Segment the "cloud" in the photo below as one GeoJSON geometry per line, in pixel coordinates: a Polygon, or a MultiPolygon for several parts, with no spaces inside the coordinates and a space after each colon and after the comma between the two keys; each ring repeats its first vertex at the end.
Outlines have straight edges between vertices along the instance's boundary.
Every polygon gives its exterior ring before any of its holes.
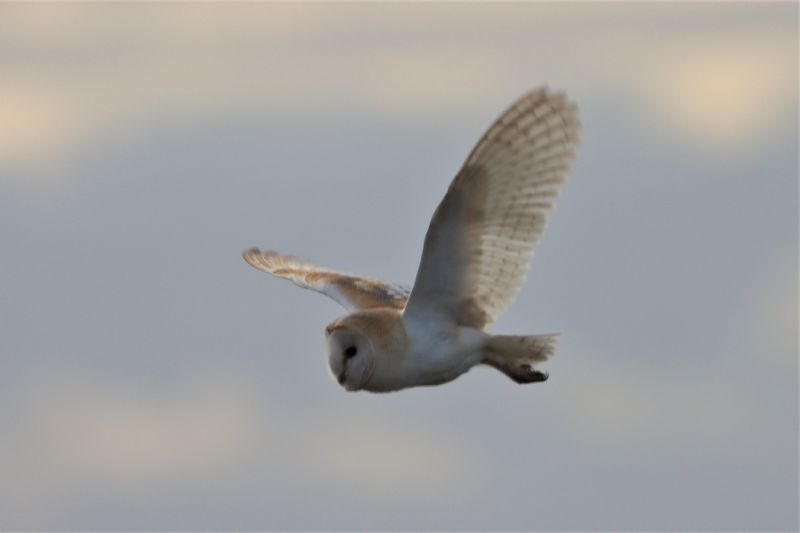
{"type": "Polygon", "coordinates": [[[700,373],[696,375],[661,375],[657,372],[639,370],[608,354],[604,355],[595,348],[575,351],[578,353],[593,353],[592,359],[606,363],[599,364],[583,359],[579,365],[560,372],[571,374],[572,380],[564,386],[566,395],[564,401],[558,408],[563,410],[563,415],[592,441],[631,445],[655,441],[666,442],[691,448],[697,446],[698,441],[723,442],[742,429],[738,421],[752,416],[753,406],[749,398],[742,396],[735,397],[730,394],[729,384],[723,380],[700,373]]]}
{"type": "Polygon", "coordinates": [[[155,11],[152,6],[18,6],[5,7],[2,43],[10,52],[3,57],[4,80],[0,87],[0,165],[62,157],[67,150],[78,150],[109,133],[130,131],[163,120],[243,114],[284,114],[309,116],[346,111],[363,112],[396,120],[452,120],[475,112],[483,102],[503,103],[534,85],[548,82],[581,92],[631,92],[644,106],[653,121],[645,126],[649,131],[667,126],[675,135],[726,149],[759,144],[769,133],[794,94],[793,37],[754,29],[743,35],[738,27],[711,35],[669,21],[718,16],[720,8],[706,12],[669,10],[660,39],[647,39],[633,20],[649,21],[648,10],[626,9],[624,18],[594,7],[514,6],[492,9],[479,6],[394,6],[389,17],[365,5],[336,9],[318,5],[204,6],[192,10],[178,5],[155,11]],[[561,45],[557,27],[571,27],[569,46],[561,45]],[[429,24],[420,24],[420,15],[426,15],[429,24]]]}
{"type": "Polygon", "coordinates": [[[35,503],[39,497],[34,495],[35,487],[48,486],[48,496],[74,486],[97,485],[123,489],[177,486],[227,477],[245,471],[259,471],[266,479],[276,476],[288,483],[333,485],[354,484],[381,492],[409,491],[427,493],[446,489],[457,493],[467,471],[476,476],[463,443],[453,442],[443,434],[405,423],[392,423],[346,414],[332,421],[330,412],[306,416],[290,410],[277,408],[257,395],[248,382],[209,376],[170,390],[157,391],[115,386],[97,377],[69,375],[34,380],[14,396],[27,399],[24,422],[15,429],[12,439],[0,443],[0,466],[6,474],[0,484],[0,492],[10,490],[26,494],[21,500],[35,503]]]}
{"type": "Polygon", "coordinates": [[[234,467],[246,460],[265,441],[258,413],[259,407],[245,389],[226,384],[202,385],[169,393],[148,395],[134,390],[111,389],[96,382],[64,382],[51,391],[37,395],[28,436],[32,440],[30,449],[38,461],[48,462],[53,471],[74,482],[94,480],[120,485],[160,482],[177,482],[210,476],[234,467]]]}
{"type": "Polygon", "coordinates": [[[748,36],[731,35],[724,39],[717,38],[685,43],[654,56],[645,73],[643,89],[650,116],[673,131],[675,136],[687,144],[724,152],[758,150],[791,114],[792,103],[796,98],[796,54],[792,53],[795,44],[789,39],[764,35],[748,36]]]}
{"type": "Polygon", "coordinates": [[[61,153],[68,147],[70,139],[82,134],[75,130],[69,111],[69,103],[60,97],[57,92],[47,89],[39,84],[29,83],[15,84],[10,80],[6,80],[0,84],[0,161],[5,165],[15,166],[33,161],[45,154],[52,156],[61,153]]]}
{"type": "Polygon", "coordinates": [[[261,420],[263,409],[249,390],[233,381],[205,379],[167,391],[144,390],[131,384],[114,383],[90,376],[53,372],[34,375],[7,391],[13,400],[0,407],[0,418],[6,431],[0,443],[0,527],[23,524],[30,528],[53,529],[53,524],[71,523],[71,501],[79,502],[86,494],[123,495],[133,496],[143,490],[158,494],[225,477],[253,464],[255,457],[266,449],[265,427],[261,420]]]}
{"type": "Polygon", "coordinates": [[[333,424],[325,423],[313,425],[304,430],[308,456],[312,461],[311,468],[319,476],[345,484],[349,483],[383,492],[409,491],[436,494],[446,491],[462,492],[472,484],[464,484],[465,477],[479,476],[470,462],[462,444],[454,442],[442,435],[404,424],[362,420],[356,423],[346,421],[333,424]]]}

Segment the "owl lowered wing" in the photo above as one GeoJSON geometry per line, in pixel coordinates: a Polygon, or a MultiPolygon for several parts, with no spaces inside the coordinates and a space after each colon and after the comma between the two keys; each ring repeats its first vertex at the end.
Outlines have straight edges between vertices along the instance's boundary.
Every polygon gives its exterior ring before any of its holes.
{"type": "Polygon", "coordinates": [[[355,311],[374,308],[392,308],[400,310],[404,308],[410,291],[408,287],[385,283],[381,281],[356,275],[336,271],[305,262],[295,257],[282,255],[272,251],[263,251],[257,248],[252,248],[243,252],[243,258],[255,268],[292,281],[295,285],[325,294],[350,311],[355,311]]]}
{"type": "Polygon", "coordinates": [[[405,314],[409,320],[438,320],[481,329],[492,321],[513,302],[526,276],[534,249],[545,229],[546,221],[575,156],[580,130],[576,107],[563,95],[541,88],[524,95],[501,115],[482,137],[455,178],[434,214],[426,236],[421,261],[405,314]]]}

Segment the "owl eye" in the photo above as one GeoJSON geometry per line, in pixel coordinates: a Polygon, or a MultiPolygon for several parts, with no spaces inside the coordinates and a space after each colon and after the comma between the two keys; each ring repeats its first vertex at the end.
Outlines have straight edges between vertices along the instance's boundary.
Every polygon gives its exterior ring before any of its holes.
{"type": "Polygon", "coordinates": [[[357,353],[357,348],[354,346],[350,346],[344,351],[344,355],[348,358],[350,358],[354,357],[357,353]]]}

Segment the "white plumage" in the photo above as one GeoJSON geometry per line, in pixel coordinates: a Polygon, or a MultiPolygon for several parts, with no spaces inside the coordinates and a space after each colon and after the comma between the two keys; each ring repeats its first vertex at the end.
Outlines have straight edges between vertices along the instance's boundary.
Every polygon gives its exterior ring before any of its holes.
{"type": "Polygon", "coordinates": [[[548,217],[575,157],[580,129],[576,108],[564,95],[541,88],[524,95],[499,117],[475,146],[432,217],[413,289],[312,265],[296,258],[253,248],[243,253],[245,260],[255,267],[331,297],[352,312],[326,327],[330,368],[340,383],[349,390],[391,391],[418,385],[431,385],[449,382],[479,363],[491,365],[521,384],[547,380],[547,375],[533,367],[553,354],[558,335],[494,336],[482,330],[514,301],[526,276],[534,249],[544,231],[548,217]]]}

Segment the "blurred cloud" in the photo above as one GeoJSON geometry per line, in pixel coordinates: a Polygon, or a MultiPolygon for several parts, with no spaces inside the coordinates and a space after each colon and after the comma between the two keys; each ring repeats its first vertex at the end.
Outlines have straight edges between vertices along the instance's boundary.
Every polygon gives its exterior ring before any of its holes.
{"type": "Polygon", "coordinates": [[[733,36],[725,40],[708,39],[667,50],[650,63],[646,87],[649,105],[653,112],[653,118],[668,126],[688,145],[697,144],[711,150],[752,152],[761,148],[776,131],[780,131],[792,112],[792,103],[796,97],[796,55],[791,53],[796,43],[789,37],[784,38],[779,35],[733,36]]]}
{"type": "MultiPolygon", "coordinates": [[[[699,32],[673,22],[675,10],[664,9],[666,39],[654,40],[646,36],[653,14],[643,8],[625,10],[641,18],[641,26],[604,5],[574,7],[542,4],[530,9],[525,6],[385,6],[394,16],[383,16],[372,6],[287,5],[163,6],[41,6],[25,4],[4,7],[1,44],[8,50],[0,60],[3,76],[0,86],[0,165],[62,157],[66,148],[83,149],[97,137],[142,128],[150,116],[166,121],[188,117],[248,114],[311,115],[359,112],[391,120],[412,120],[420,124],[437,117],[452,120],[478,113],[483,102],[505,102],[531,87],[547,82],[578,95],[589,93],[627,95],[638,102],[652,122],[641,125],[648,132],[670,129],[679,143],[726,151],[762,145],[784,118],[796,94],[794,36],[782,28],[699,32]],[[563,47],[552,48],[552,26],[568,24],[573,30],[563,47]],[[432,17],[432,24],[418,25],[420,17],[432,17]],[[614,34],[599,47],[599,39],[614,34]]],[[[709,8],[694,10],[698,19],[720,13],[709,8]]]]}
{"type": "Polygon", "coordinates": [[[282,411],[255,394],[248,382],[227,380],[218,376],[205,378],[195,377],[190,384],[165,390],[141,390],[128,385],[113,387],[95,377],[73,375],[50,376],[27,383],[28,417],[10,448],[0,445],[0,465],[11,456],[17,457],[16,465],[6,465],[18,482],[35,465],[46,465],[50,483],[104,484],[130,488],[155,484],[179,485],[218,478],[228,472],[257,465],[268,471],[297,476],[312,484],[354,484],[380,491],[430,493],[443,490],[458,491],[469,463],[464,446],[443,436],[403,422],[389,423],[379,420],[350,419],[347,413],[340,413],[336,420],[282,411]]]}
{"type": "Polygon", "coordinates": [[[736,435],[740,428],[737,421],[751,417],[753,408],[748,397],[732,397],[724,385],[700,373],[695,376],[673,376],[643,371],[629,365],[619,365],[612,355],[585,347],[576,353],[593,353],[592,360],[581,360],[579,366],[568,363],[563,371],[571,375],[570,383],[564,385],[566,396],[563,414],[590,438],[597,441],[599,434],[610,443],[634,445],[655,441],[670,442],[672,446],[696,447],[697,441],[723,443],[736,435]]]}
{"type": "Polygon", "coordinates": [[[32,430],[43,449],[36,450],[37,461],[47,461],[55,471],[73,477],[116,484],[133,484],[182,481],[205,477],[240,464],[266,441],[259,415],[260,407],[244,388],[217,383],[185,390],[176,390],[160,395],[149,395],[133,390],[108,389],[107,385],[71,378],[44,394],[38,394],[33,412],[32,430]]]}
{"type": "Polygon", "coordinates": [[[315,462],[309,467],[331,478],[384,492],[411,491],[421,494],[434,494],[444,490],[463,494],[481,475],[465,455],[463,446],[440,435],[429,433],[400,423],[373,422],[366,426],[360,426],[347,421],[347,415],[343,413],[344,421],[328,424],[318,424],[306,427],[304,440],[309,444],[315,462]],[[471,480],[470,484],[463,483],[467,479],[471,480]]]}
{"type": "Polygon", "coordinates": [[[37,84],[23,85],[15,85],[7,81],[0,83],[0,164],[11,166],[33,163],[42,156],[55,158],[67,148],[70,138],[78,134],[74,129],[74,120],[70,120],[69,104],[58,100],[58,95],[47,91],[37,84]]]}

